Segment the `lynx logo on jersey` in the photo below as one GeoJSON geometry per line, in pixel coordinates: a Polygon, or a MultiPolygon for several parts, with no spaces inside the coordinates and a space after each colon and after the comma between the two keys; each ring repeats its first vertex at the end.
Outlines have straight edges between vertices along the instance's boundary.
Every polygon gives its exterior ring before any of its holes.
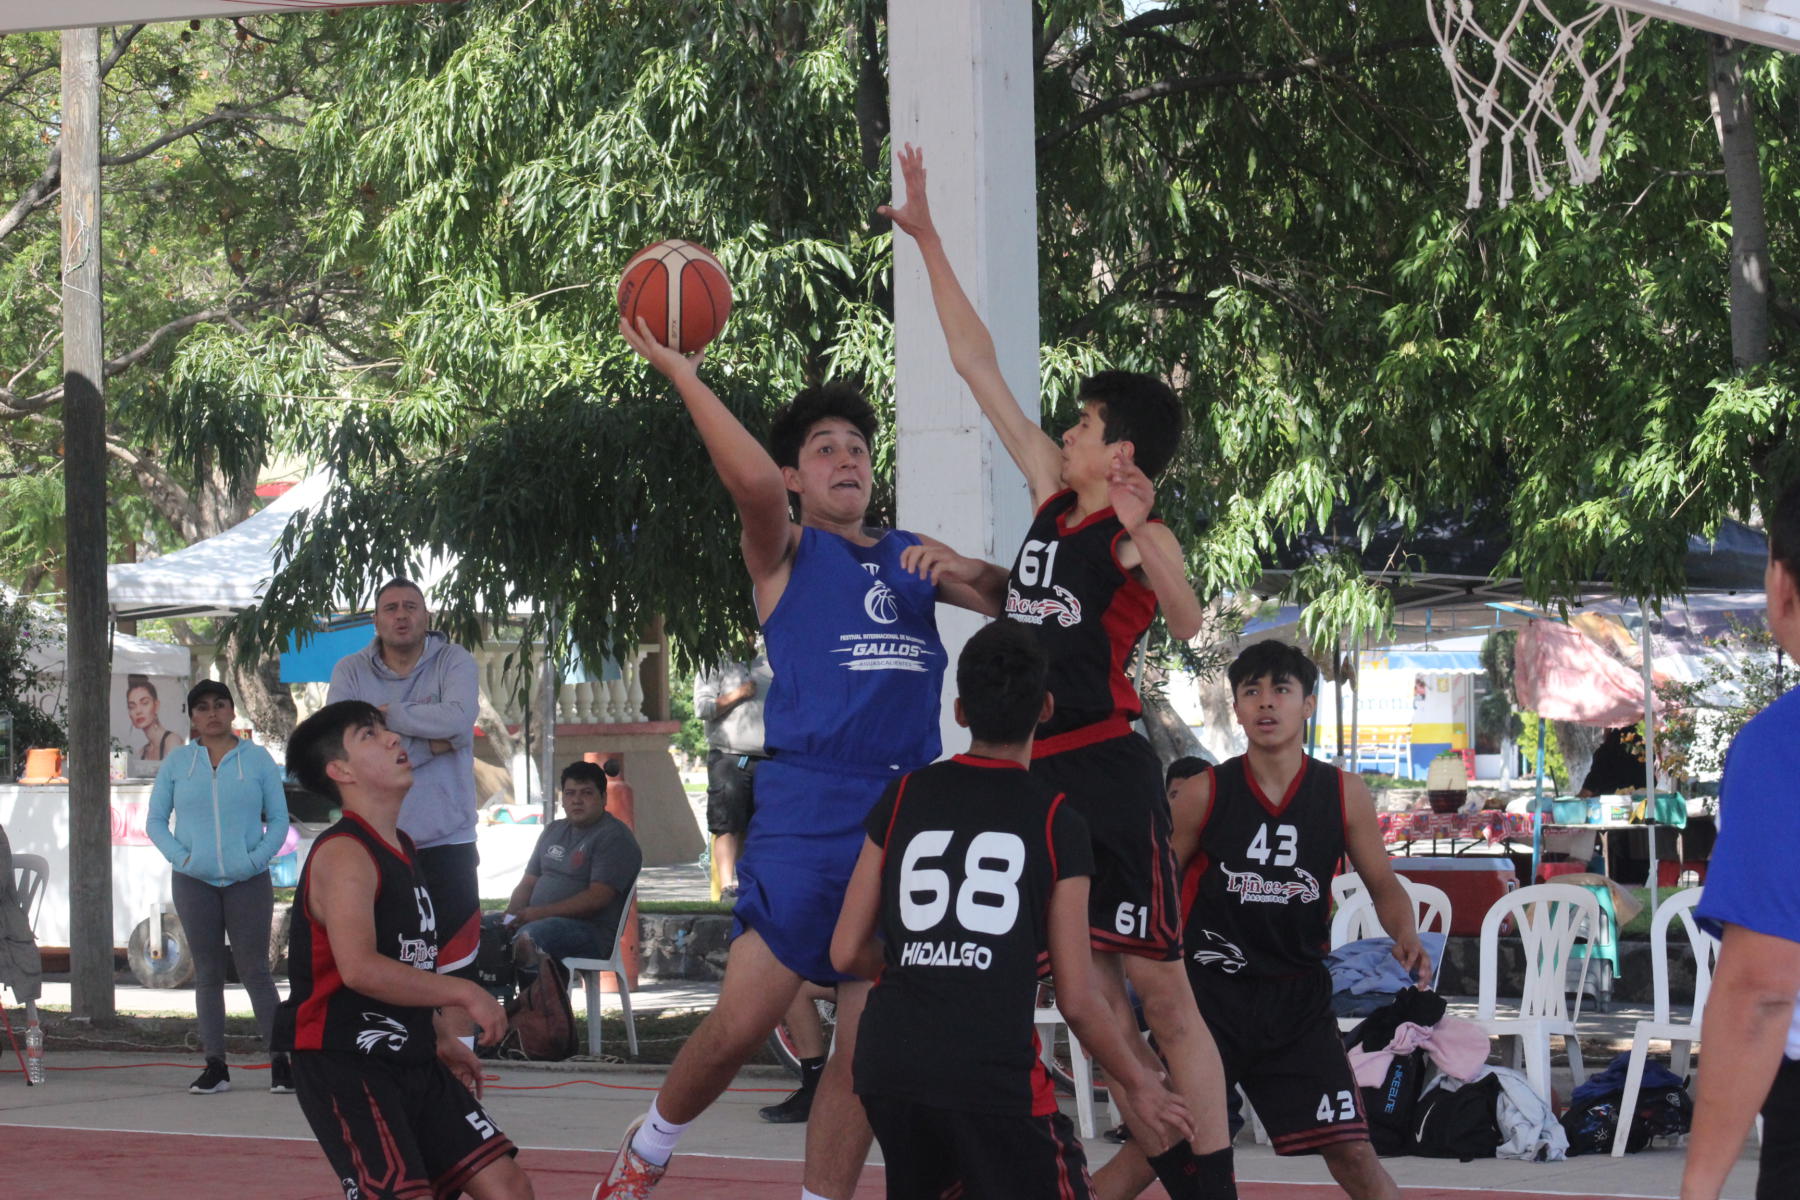
{"type": "Polygon", "coordinates": [[[366,1053],[373,1053],[379,1049],[397,1053],[404,1047],[408,1039],[408,1032],[404,1025],[394,1018],[385,1014],[363,1011],[362,1018],[375,1024],[359,1032],[356,1038],[357,1048],[366,1053]]]}
{"type": "Polygon", "coordinates": [[[1207,943],[1192,952],[1192,960],[1197,964],[1214,968],[1229,974],[1235,974],[1248,964],[1242,949],[1215,931],[1209,929],[1202,931],[1207,943]]]}
{"type": "Polygon", "coordinates": [[[1052,589],[1056,594],[1055,598],[1047,597],[1028,601],[1009,586],[1005,612],[1010,619],[1038,626],[1052,619],[1065,628],[1077,625],[1082,621],[1082,609],[1079,599],[1065,587],[1057,585],[1052,589]]]}
{"type": "Polygon", "coordinates": [[[1270,880],[1253,871],[1237,872],[1221,867],[1227,877],[1227,892],[1239,895],[1242,902],[1266,902],[1286,904],[1297,896],[1304,904],[1315,901],[1321,896],[1317,878],[1303,869],[1294,868],[1299,880],[1270,880]]]}

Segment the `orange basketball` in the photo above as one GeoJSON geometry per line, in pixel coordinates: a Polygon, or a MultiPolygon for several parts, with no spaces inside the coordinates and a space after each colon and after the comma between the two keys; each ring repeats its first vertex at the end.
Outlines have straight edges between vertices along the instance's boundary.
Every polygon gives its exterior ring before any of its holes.
{"type": "Polygon", "coordinates": [[[718,260],[705,248],[684,240],[670,239],[655,244],[635,254],[625,266],[617,294],[621,316],[634,327],[639,316],[644,319],[657,340],[686,354],[697,352],[719,334],[729,315],[733,298],[729,282],[718,260]]]}

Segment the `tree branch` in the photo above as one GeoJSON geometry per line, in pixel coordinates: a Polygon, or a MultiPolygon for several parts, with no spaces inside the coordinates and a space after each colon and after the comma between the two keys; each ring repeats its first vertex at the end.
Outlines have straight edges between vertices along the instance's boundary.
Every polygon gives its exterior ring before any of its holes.
{"type": "MultiPolygon", "coordinates": [[[[227,108],[221,107],[181,127],[169,131],[138,148],[121,155],[101,157],[102,167],[116,167],[136,162],[175,142],[218,124],[241,120],[254,120],[298,126],[305,124],[301,120],[276,113],[259,112],[251,108],[227,108]]],[[[282,98],[292,92],[284,92],[253,102],[260,106],[282,98]]]]}
{"type": "Polygon", "coordinates": [[[1298,76],[1320,74],[1332,68],[1432,46],[1436,43],[1428,34],[1388,41],[1367,48],[1314,56],[1289,64],[1249,71],[1223,72],[1199,76],[1184,76],[1160,80],[1103,100],[1084,110],[1061,128],[1046,132],[1037,139],[1036,150],[1041,154],[1116,112],[1189,92],[1271,84],[1298,76]]]}
{"type": "Polygon", "coordinates": [[[112,50],[101,65],[99,71],[100,77],[103,81],[120,60],[136,37],[145,27],[145,23],[138,23],[127,28],[116,35],[112,50]]]}

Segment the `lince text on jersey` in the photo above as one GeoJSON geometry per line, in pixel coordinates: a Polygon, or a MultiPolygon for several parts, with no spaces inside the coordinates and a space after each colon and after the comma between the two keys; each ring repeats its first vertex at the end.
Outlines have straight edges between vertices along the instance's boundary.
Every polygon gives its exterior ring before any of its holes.
{"type": "Polygon", "coordinates": [[[987,970],[991,964],[992,954],[990,948],[969,942],[948,942],[915,941],[904,943],[898,960],[901,966],[971,966],[978,970],[987,970]]]}

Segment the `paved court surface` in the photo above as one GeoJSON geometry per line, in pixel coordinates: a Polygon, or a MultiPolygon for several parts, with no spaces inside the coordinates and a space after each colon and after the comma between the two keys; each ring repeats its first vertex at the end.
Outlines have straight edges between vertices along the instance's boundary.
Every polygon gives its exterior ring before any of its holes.
{"type": "MultiPolygon", "coordinates": [[[[62,1052],[47,1060],[53,1070],[45,1087],[27,1089],[15,1065],[0,1074],[0,1161],[8,1200],[82,1200],[129,1195],[151,1200],[336,1200],[341,1196],[292,1098],[266,1092],[266,1074],[243,1059],[234,1064],[234,1091],[223,1096],[193,1097],[183,1090],[197,1069],[193,1060],[118,1053],[62,1052]]],[[[646,1106],[662,1072],[575,1062],[551,1067],[504,1066],[493,1071],[486,1101],[497,1122],[523,1147],[522,1159],[544,1200],[585,1199],[623,1128],[646,1106]]],[[[749,1071],[692,1129],[659,1198],[686,1200],[719,1197],[789,1199],[797,1194],[804,1127],[763,1125],[754,1110],[787,1093],[788,1081],[770,1068],[749,1071]]],[[[1682,1152],[1655,1149],[1623,1159],[1585,1157],[1554,1164],[1390,1159],[1387,1164],[1410,1200],[1480,1200],[1485,1197],[1676,1197],[1682,1152]]],[[[1264,1146],[1239,1144],[1239,1173],[1247,1200],[1338,1195],[1318,1159],[1278,1159],[1264,1146]]],[[[1754,1160],[1748,1156],[1733,1175],[1727,1197],[1750,1200],[1754,1184],[1754,1160]]],[[[1104,1161],[1114,1148],[1098,1140],[1087,1145],[1092,1162],[1104,1161]]],[[[862,1196],[881,1196],[878,1171],[869,1172],[862,1196]]]]}

